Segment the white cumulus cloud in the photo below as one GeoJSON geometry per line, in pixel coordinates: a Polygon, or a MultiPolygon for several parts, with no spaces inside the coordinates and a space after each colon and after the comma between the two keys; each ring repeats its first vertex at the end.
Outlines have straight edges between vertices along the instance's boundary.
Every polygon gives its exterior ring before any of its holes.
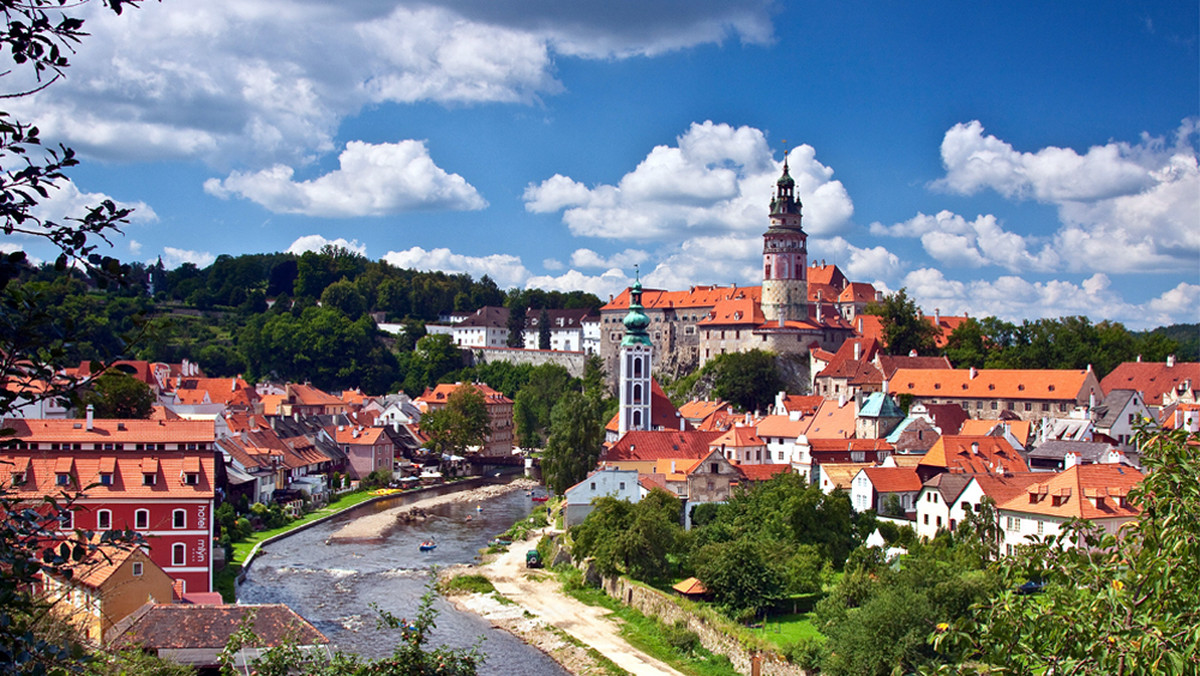
{"type": "MultiPolygon", "coordinates": [[[[677,140],[677,146],[655,146],[641,163],[616,184],[604,184],[590,188],[573,179],[558,174],[526,189],[524,196],[527,211],[538,213],[563,212],[563,221],[576,236],[653,240],[675,240],[687,237],[727,234],[738,236],[766,229],[768,205],[780,170],[760,129],[708,122],[694,123],[677,140]]],[[[807,215],[804,226],[810,235],[827,236],[844,229],[853,213],[853,203],[841,182],[832,179],[833,170],[815,160],[815,149],[803,144],[792,152],[788,161],[807,215]]]]}
{"type": "Polygon", "coordinates": [[[875,235],[919,238],[925,251],[937,261],[951,267],[978,267],[995,264],[1012,272],[1051,271],[1060,267],[1061,261],[1059,250],[1045,241],[1038,246],[1037,240],[1004,229],[994,215],[980,215],[971,221],[957,214],[944,210],[934,215],[919,214],[907,221],[888,226],[874,222],[869,229],[875,235]]]}
{"type": "Polygon", "coordinates": [[[311,251],[319,252],[327,246],[331,246],[349,251],[367,257],[367,249],[365,244],[361,244],[356,240],[348,241],[344,238],[328,239],[318,234],[298,237],[285,252],[298,255],[311,251]]]}
{"type": "Polygon", "coordinates": [[[483,208],[488,204],[469,183],[459,175],[448,173],[434,163],[423,141],[407,140],[397,143],[370,144],[357,141],[349,143],[339,157],[339,168],[318,178],[302,181],[293,181],[293,168],[281,165],[253,173],[232,172],[225,180],[210,179],[204,183],[205,191],[223,199],[235,196],[247,198],[276,213],[293,213],[321,217],[344,217],[380,216],[418,210],[474,210],[483,208]]]}
{"type": "Polygon", "coordinates": [[[195,265],[199,268],[204,268],[212,264],[215,260],[216,256],[208,252],[201,252],[181,249],[173,247],[165,246],[161,257],[165,268],[169,270],[175,269],[186,263],[191,263],[195,265]]]}
{"type": "Polygon", "coordinates": [[[581,248],[573,252],[570,260],[572,266],[579,268],[601,268],[605,269],[629,267],[646,262],[650,257],[647,252],[633,249],[628,249],[614,254],[606,258],[591,249],[581,248]]]}
{"type": "Polygon", "coordinates": [[[489,276],[502,288],[524,285],[530,274],[519,257],[506,254],[495,254],[479,257],[457,254],[446,248],[438,248],[427,250],[415,246],[404,251],[391,251],[383,256],[383,260],[396,267],[430,271],[441,271],[449,273],[466,273],[477,279],[485,274],[489,276]]]}

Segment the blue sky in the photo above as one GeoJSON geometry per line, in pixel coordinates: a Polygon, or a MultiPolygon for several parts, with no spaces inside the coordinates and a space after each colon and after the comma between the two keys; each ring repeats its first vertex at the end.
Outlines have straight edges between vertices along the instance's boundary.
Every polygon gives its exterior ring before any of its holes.
{"type": "MultiPolygon", "coordinates": [[[[546,0],[430,1],[164,0],[115,18],[89,4],[89,31],[66,78],[35,96],[7,101],[11,111],[37,121],[46,137],[74,146],[86,160],[43,212],[60,217],[103,195],[138,209],[112,253],[127,260],[209,263],[219,255],[308,249],[332,242],[401,266],[491,275],[503,287],[581,288],[605,297],[629,284],[636,263],[647,286],[756,282],[770,192],[786,149],[800,189],[812,258],[838,264],[852,278],[889,291],[905,287],[928,311],[1019,319],[1081,314],[1138,328],[1200,320],[1200,75],[1196,2],[828,3],[788,3],[757,0],[575,3],[546,0]]],[[[37,241],[9,236],[0,247],[51,256],[37,241]]]]}

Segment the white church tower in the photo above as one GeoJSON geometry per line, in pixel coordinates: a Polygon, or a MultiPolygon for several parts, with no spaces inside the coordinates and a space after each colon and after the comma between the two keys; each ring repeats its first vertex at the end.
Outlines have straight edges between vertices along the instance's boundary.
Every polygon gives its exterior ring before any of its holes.
{"type": "Polygon", "coordinates": [[[626,331],[620,347],[618,435],[622,435],[631,430],[651,430],[651,389],[652,343],[646,329],[650,322],[641,305],[642,287],[638,278],[630,288],[630,299],[629,310],[623,321],[626,331]]]}

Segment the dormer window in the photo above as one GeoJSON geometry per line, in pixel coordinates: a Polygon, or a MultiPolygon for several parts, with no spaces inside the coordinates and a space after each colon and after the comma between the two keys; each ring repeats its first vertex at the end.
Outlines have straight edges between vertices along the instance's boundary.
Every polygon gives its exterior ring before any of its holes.
{"type": "Polygon", "coordinates": [[[143,474],[143,486],[151,486],[155,485],[156,479],[156,474],[147,472],[143,474]]]}
{"type": "Polygon", "coordinates": [[[199,483],[199,473],[190,472],[183,475],[183,484],[190,486],[197,486],[199,483]]]}
{"type": "Polygon", "coordinates": [[[57,473],[56,476],[56,485],[61,486],[66,486],[70,485],[71,479],[71,475],[67,473],[57,473]]]}
{"type": "Polygon", "coordinates": [[[25,472],[12,472],[11,477],[12,485],[16,486],[25,484],[27,479],[25,472]]]}
{"type": "Polygon", "coordinates": [[[99,476],[99,484],[103,486],[111,486],[113,483],[113,473],[101,473],[99,476]]]}

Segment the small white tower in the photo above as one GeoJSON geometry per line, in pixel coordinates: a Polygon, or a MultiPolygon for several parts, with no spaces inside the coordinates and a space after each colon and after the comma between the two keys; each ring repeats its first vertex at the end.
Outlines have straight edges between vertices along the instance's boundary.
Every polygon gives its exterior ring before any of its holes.
{"type": "Polygon", "coordinates": [[[651,391],[652,343],[646,329],[650,320],[644,313],[641,303],[642,287],[638,278],[630,288],[630,300],[629,311],[623,320],[626,330],[620,349],[618,434],[622,435],[631,430],[651,430],[651,391]]]}

